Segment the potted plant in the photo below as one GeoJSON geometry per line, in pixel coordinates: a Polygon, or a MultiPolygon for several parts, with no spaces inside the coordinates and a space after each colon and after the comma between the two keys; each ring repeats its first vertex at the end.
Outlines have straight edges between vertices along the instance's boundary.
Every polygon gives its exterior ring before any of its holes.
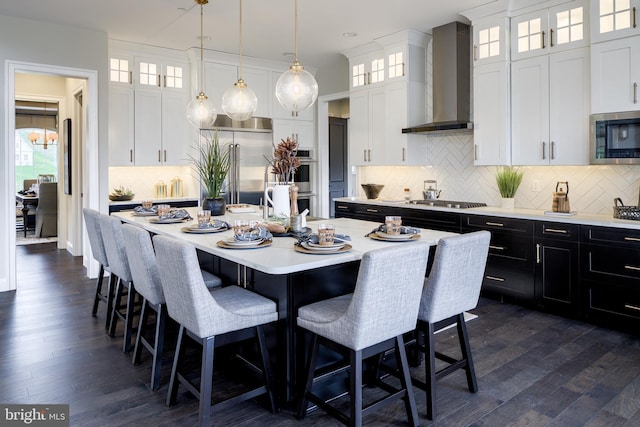
{"type": "Polygon", "coordinates": [[[204,140],[198,148],[199,157],[189,156],[190,163],[195,167],[202,185],[206,188],[206,195],[202,202],[202,209],[211,211],[211,215],[221,215],[225,214],[226,204],[225,200],[221,195],[225,181],[230,168],[229,150],[221,146],[219,141],[216,129],[211,137],[204,135],[204,140]]]}
{"type": "Polygon", "coordinates": [[[517,190],[522,181],[524,172],[512,166],[505,166],[498,169],[496,173],[496,180],[500,194],[502,198],[502,202],[501,206],[504,208],[513,209],[514,205],[514,198],[517,190]]]}

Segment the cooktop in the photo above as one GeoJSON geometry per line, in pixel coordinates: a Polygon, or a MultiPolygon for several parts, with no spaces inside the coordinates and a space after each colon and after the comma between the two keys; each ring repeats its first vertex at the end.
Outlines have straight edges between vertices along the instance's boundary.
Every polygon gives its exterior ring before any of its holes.
{"type": "Polygon", "coordinates": [[[438,199],[434,200],[425,200],[422,199],[418,200],[412,200],[407,203],[412,204],[417,204],[430,206],[443,207],[456,208],[463,209],[487,206],[486,203],[480,202],[451,201],[438,199]]]}

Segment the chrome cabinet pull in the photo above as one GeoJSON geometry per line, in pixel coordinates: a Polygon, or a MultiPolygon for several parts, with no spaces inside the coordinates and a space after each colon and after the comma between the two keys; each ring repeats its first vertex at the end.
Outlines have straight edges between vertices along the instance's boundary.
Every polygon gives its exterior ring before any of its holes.
{"type": "Polygon", "coordinates": [[[640,311],[640,307],[628,304],[626,304],[625,303],[624,308],[633,310],[640,311]]]}
{"type": "Polygon", "coordinates": [[[636,271],[640,271],[640,267],[630,265],[626,265],[623,267],[627,270],[636,271]]]}
{"type": "Polygon", "coordinates": [[[541,253],[540,255],[541,246],[540,244],[536,244],[536,263],[539,264],[540,264],[541,260],[541,253]]]}
{"type": "Polygon", "coordinates": [[[563,229],[557,229],[545,228],[545,232],[557,233],[566,234],[568,233],[568,231],[563,229]]]}
{"type": "Polygon", "coordinates": [[[542,159],[546,159],[546,154],[545,147],[546,149],[546,144],[543,140],[542,145],[542,159]]]}
{"type": "Polygon", "coordinates": [[[504,247],[491,245],[488,247],[491,249],[503,251],[506,249],[504,247]]]}
{"type": "Polygon", "coordinates": [[[376,209],[367,208],[366,211],[369,212],[373,213],[377,213],[380,212],[376,209]]]}
{"type": "Polygon", "coordinates": [[[350,209],[347,207],[349,206],[339,205],[335,207],[337,208],[336,209],[346,210],[350,209]]]}
{"type": "Polygon", "coordinates": [[[489,222],[485,222],[486,225],[492,226],[496,226],[503,227],[504,225],[503,223],[489,222]]]}
{"type": "Polygon", "coordinates": [[[506,280],[503,278],[501,278],[493,276],[486,275],[485,277],[486,279],[500,282],[504,282],[506,280]]]}
{"type": "Polygon", "coordinates": [[[541,34],[541,49],[544,49],[546,47],[545,44],[545,31],[542,31],[541,34]]]}
{"type": "Polygon", "coordinates": [[[629,241],[640,242],[640,238],[630,237],[626,236],[625,238],[624,236],[624,240],[629,241]]]}
{"type": "Polygon", "coordinates": [[[634,82],[633,85],[633,103],[636,104],[638,103],[637,94],[637,89],[638,85],[637,82],[634,82]]]}
{"type": "Polygon", "coordinates": [[[478,50],[478,46],[477,45],[473,45],[473,57],[474,61],[476,61],[478,60],[478,56],[477,54],[478,50]]]}
{"type": "Polygon", "coordinates": [[[553,141],[551,141],[550,146],[550,158],[551,160],[555,159],[554,149],[555,147],[555,142],[553,141]]]}
{"type": "Polygon", "coordinates": [[[553,47],[553,31],[555,30],[551,29],[550,28],[549,39],[550,47],[553,47]]]}

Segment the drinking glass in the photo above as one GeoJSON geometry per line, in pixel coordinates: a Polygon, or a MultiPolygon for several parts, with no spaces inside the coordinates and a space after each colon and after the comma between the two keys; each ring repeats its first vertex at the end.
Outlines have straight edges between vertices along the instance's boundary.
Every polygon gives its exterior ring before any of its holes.
{"type": "Polygon", "coordinates": [[[211,212],[210,210],[202,210],[197,213],[198,227],[199,228],[207,228],[210,226],[211,212]]]}
{"type": "Polygon", "coordinates": [[[394,235],[399,235],[401,230],[402,221],[401,216],[386,216],[385,218],[386,232],[387,234],[394,235]]]}
{"type": "Polygon", "coordinates": [[[145,209],[147,210],[149,209],[153,206],[153,202],[150,200],[144,200],[141,202],[141,206],[145,209]]]}
{"type": "Polygon", "coordinates": [[[335,228],[333,224],[320,224],[318,227],[318,243],[323,246],[332,245],[334,241],[335,228]]]}
{"type": "Polygon", "coordinates": [[[243,235],[251,230],[251,222],[246,220],[236,220],[233,222],[233,226],[234,236],[243,235]]]}
{"type": "Polygon", "coordinates": [[[164,217],[169,215],[171,206],[167,204],[159,204],[158,206],[157,204],[158,216],[160,217],[164,217]]]}

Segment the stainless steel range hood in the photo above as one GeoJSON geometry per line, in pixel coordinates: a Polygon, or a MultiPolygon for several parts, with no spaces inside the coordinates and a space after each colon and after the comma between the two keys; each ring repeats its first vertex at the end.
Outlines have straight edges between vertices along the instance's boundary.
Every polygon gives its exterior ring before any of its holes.
{"type": "Polygon", "coordinates": [[[470,26],[460,22],[453,22],[442,26],[434,28],[432,32],[433,48],[433,122],[402,129],[402,133],[408,134],[450,131],[470,130],[474,127],[470,119],[471,97],[470,26]]]}
{"type": "Polygon", "coordinates": [[[212,128],[213,129],[241,132],[272,133],[273,126],[272,125],[272,118],[256,117],[252,117],[244,121],[236,121],[223,114],[219,114],[216,119],[212,128]]]}

